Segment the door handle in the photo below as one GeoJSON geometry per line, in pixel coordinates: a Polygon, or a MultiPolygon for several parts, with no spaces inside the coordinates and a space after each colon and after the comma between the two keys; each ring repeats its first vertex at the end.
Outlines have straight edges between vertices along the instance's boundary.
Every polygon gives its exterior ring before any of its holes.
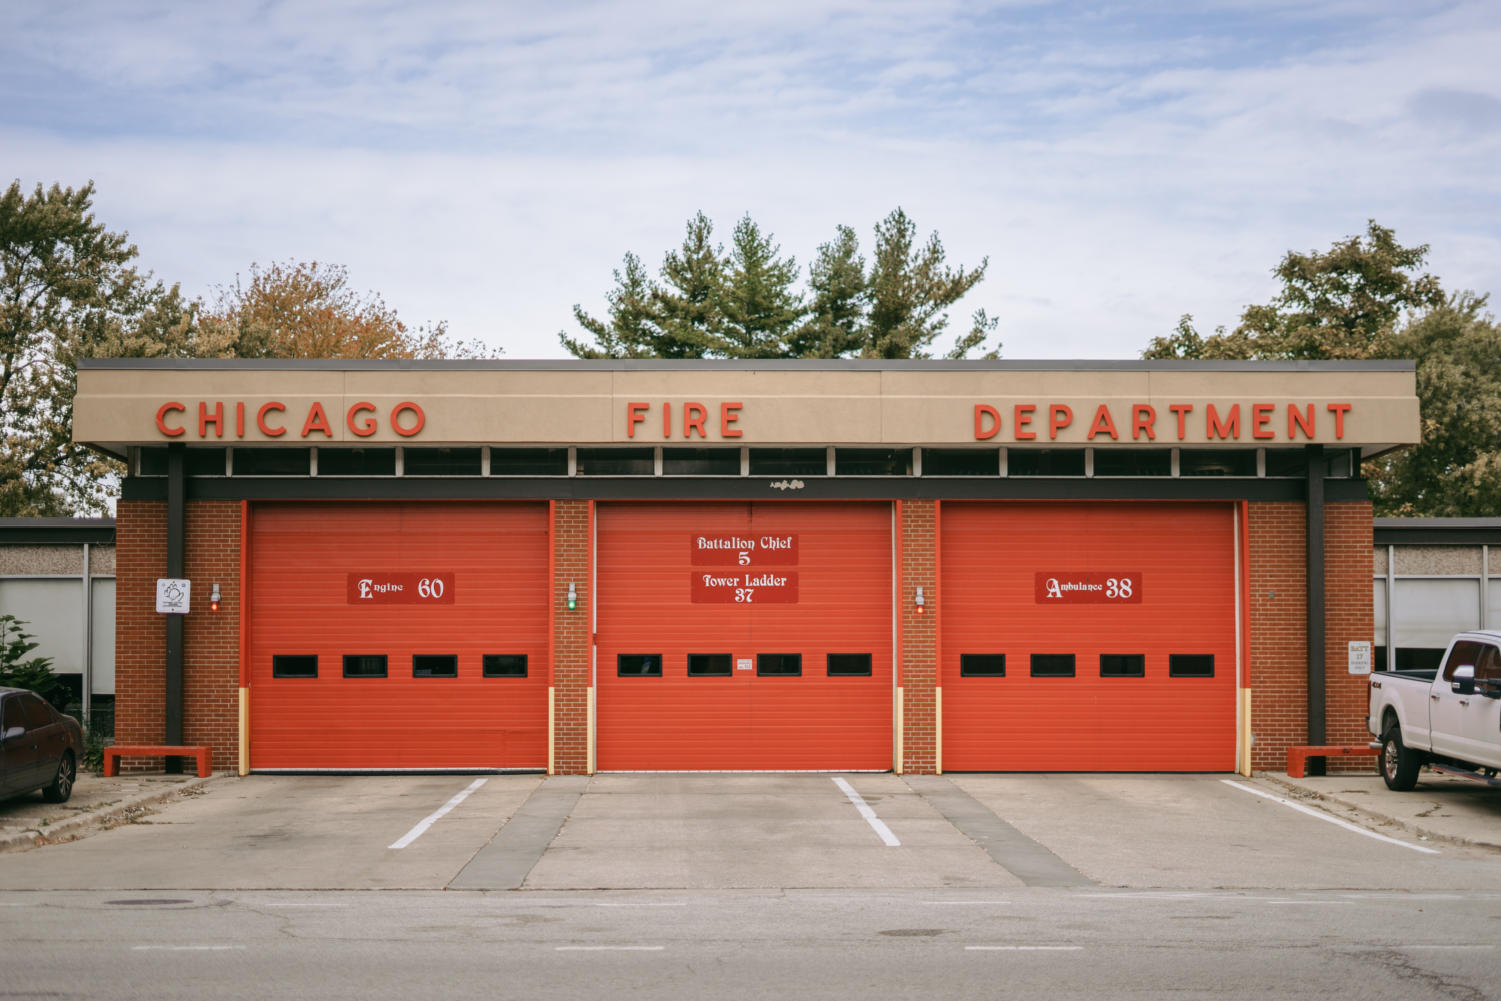
{"type": "Polygon", "coordinates": [[[1469,699],[1460,699],[1457,703],[1461,706],[1467,706],[1471,703],[1469,699]]]}
{"type": "Polygon", "coordinates": [[[1437,694],[1430,694],[1430,700],[1435,702],[1440,701],[1440,696],[1437,694]]]}

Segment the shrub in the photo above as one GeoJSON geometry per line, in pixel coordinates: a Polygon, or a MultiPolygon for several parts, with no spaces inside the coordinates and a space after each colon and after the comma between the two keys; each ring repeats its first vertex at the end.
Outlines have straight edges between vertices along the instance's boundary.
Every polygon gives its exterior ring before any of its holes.
{"type": "Polygon", "coordinates": [[[67,694],[67,686],[51,671],[51,658],[42,656],[27,657],[39,644],[23,629],[26,623],[9,614],[0,614],[0,686],[23,688],[34,692],[56,707],[67,694]]]}

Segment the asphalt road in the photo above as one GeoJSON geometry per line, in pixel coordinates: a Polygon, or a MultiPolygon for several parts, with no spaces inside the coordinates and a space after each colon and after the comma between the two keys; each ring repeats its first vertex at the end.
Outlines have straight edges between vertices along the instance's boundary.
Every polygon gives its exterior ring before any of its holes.
{"type": "Polygon", "coordinates": [[[278,998],[749,998],[1174,998],[1484,999],[1497,997],[1501,894],[1181,892],[1022,888],[1000,893],[905,891],[756,891],[669,893],[244,892],[168,894],[0,894],[6,915],[5,997],[125,999],[278,998]]]}
{"type": "MultiPolygon", "coordinates": [[[[1402,825],[1290,801],[1279,784],[1221,776],[995,775],[932,777],[793,775],[610,775],[545,780],[537,776],[267,776],[216,780],[121,826],[73,842],[0,855],[0,998],[706,998],[1501,998],[1501,850],[1461,840],[1427,840],[1402,825]]],[[[1465,823],[1484,822],[1489,801],[1468,804],[1465,823]]],[[[1425,823],[1465,804],[1423,808],[1425,823]]]]}

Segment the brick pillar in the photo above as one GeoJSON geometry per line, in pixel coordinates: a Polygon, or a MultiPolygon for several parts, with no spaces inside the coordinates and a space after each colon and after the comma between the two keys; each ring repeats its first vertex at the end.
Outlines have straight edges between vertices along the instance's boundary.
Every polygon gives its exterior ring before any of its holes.
{"type": "Polygon", "coordinates": [[[115,742],[121,744],[160,744],[165,738],[165,630],[159,614],[155,612],[155,581],[166,574],[166,502],[121,500],[116,509],[116,637],[115,666],[116,697],[115,742]]]}
{"type": "Polygon", "coordinates": [[[554,774],[587,774],[590,770],[588,721],[592,682],[592,568],[591,563],[592,501],[556,500],[550,503],[550,529],[552,552],[552,652],[553,730],[552,769],[554,774]],[[571,611],[567,607],[567,594],[571,582],[577,594],[577,608],[571,611]]]}
{"type": "Polygon", "coordinates": [[[1287,747],[1306,741],[1306,704],[1307,682],[1306,625],[1305,506],[1300,502],[1253,502],[1248,505],[1250,682],[1252,693],[1252,768],[1284,771],[1287,747]]]}
{"type": "MultiPolygon", "coordinates": [[[[1371,554],[1373,546],[1373,510],[1369,501],[1327,504],[1324,554],[1326,585],[1326,740],[1333,745],[1359,745],[1372,739],[1364,723],[1369,704],[1369,676],[1348,673],[1348,642],[1374,640],[1374,626],[1371,554]]],[[[1338,758],[1327,761],[1327,772],[1369,772],[1374,768],[1369,758],[1338,758]]]]}
{"type": "MultiPolygon", "coordinates": [[[[1250,672],[1254,769],[1285,771],[1287,747],[1307,742],[1306,698],[1307,694],[1305,528],[1305,508],[1301,502],[1254,502],[1249,504],[1250,672]]],[[[1368,677],[1347,674],[1347,642],[1373,639],[1373,604],[1370,554],[1373,543],[1372,507],[1369,502],[1329,503],[1325,509],[1325,656],[1326,740],[1331,744],[1362,744],[1369,739],[1364,722],[1368,697],[1368,677]]],[[[1368,759],[1335,759],[1328,761],[1329,772],[1370,770],[1368,759]]]]}
{"type": "MultiPolygon", "coordinates": [[[[241,504],[236,501],[192,501],[186,505],[185,575],[192,583],[191,609],[184,624],[184,742],[211,745],[215,769],[237,768],[241,530],[241,504]],[[209,612],[209,598],[215,582],[221,589],[221,611],[209,612]]],[[[165,738],[165,623],[155,609],[155,581],[166,574],[166,503],[154,501],[120,501],[116,514],[116,744],[161,744],[165,738]]],[[[142,759],[141,763],[123,762],[124,770],[160,769],[160,759],[142,759]]]]}
{"type": "Polygon", "coordinates": [[[906,500],[898,502],[898,523],[900,554],[898,588],[901,683],[903,690],[902,735],[902,768],[905,773],[930,774],[939,770],[938,615],[937,553],[938,501],[928,500],[906,500]],[[920,615],[915,602],[917,587],[924,590],[925,605],[920,615]]]}

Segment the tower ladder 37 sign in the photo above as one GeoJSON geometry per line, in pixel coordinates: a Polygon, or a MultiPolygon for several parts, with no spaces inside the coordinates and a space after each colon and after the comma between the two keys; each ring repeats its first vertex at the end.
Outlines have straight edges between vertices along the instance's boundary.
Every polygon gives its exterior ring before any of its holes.
{"type": "Polygon", "coordinates": [[[798,536],[794,534],[699,534],[690,538],[690,563],[694,567],[691,585],[692,603],[776,604],[796,604],[798,600],[798,576],[796,571],[780,568],[798,565],[798,536]]]}

